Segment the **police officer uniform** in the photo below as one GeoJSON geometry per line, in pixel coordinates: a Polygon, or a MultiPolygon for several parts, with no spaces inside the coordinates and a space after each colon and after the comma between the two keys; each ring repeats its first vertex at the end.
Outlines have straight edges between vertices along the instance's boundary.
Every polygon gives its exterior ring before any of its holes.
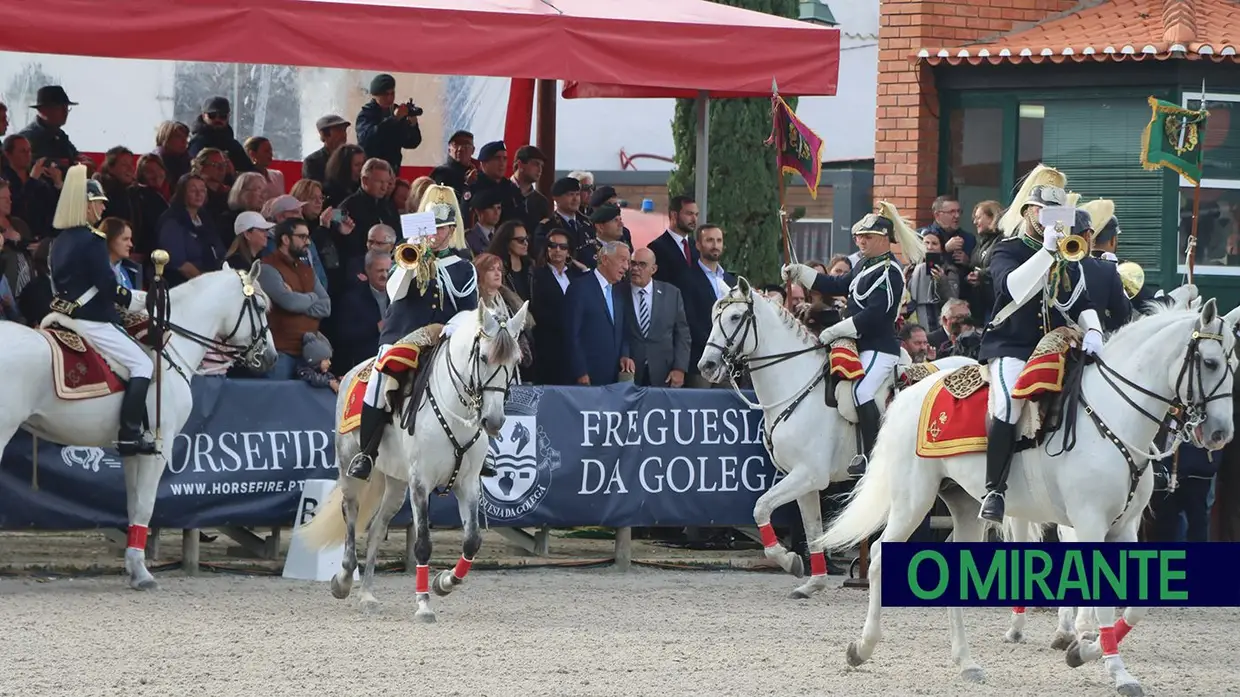
{"type": "MultiPolygon", "coordinates": [[[[535,235],[535,255],[541,256],[548,235],[554,230],[564,230],[569,238],[569,259],[578,259],[579,255],[588,247],[594,237],[594,223],[575,209],[567,216],[557,209],[552,211],[549,217],[541,221],[535,235]]],[[[570,177],[563,177],[553,183],[551,194],[553,198],[582,190],[577,179],[570,177]]]]}
{"type": "MultiPolygon", "coordinates": [[[[878,433],[880,413],[874,398],[882,381],[891,374],[900,359],[900,342],[895,326],[905,288],[902,268],[889,250],[880,254],[862,259],[846,277],[821,274],[801,264],[790,265],[795,271],[790,273],[785,266],[784,278],[794,280],[824,296],[847,296],[846,318],[826,328],[819,336],[824,345],[841,338],[855,338],[860,361],[864,368],[864,375],[853,387],[863,448],[847,469],[850,475],[859,477],[863,474],[878,433]]],[[[879,235],[899,244],[911,263],[918,264],[925,254],[921,241],[892,204],[880,201],[880,213],[867,215],[852,228],[853,236],[879,235]]]]}
{"type": "MultiPolygon", "coordinates": [[[[1088,292],[1088,276],[1082,272],[1082,264],[1063,260],[1057,253],[1058,241],[1064,232],[1045,228],[1037,221],[1040,209],[1065,205],[1068,197],[1061,186],[1040,183],[1025,196],[1018,195],[1012,206],[1024,217],[994,245],[990,258],[990,273],[994,283],[995,299],[993,318],[983,335],[977,361],[989,365],[989,411],[991,418],[987,436],[987,493],[983,500],[979,518],[1000,524],[1004,515],[1004,492],[1016,441],[1016,432],[1024,401],[1011,396],[1011,390],[1039,341],[1051,330],[1068,325],[1071,317],[1085,330],[1083,349],[1092,354],[1101,348],[1102,326],[1088,292]]],[[[1075,208],[1074,231],[1086,231],[1090,225],[1090,214],[1075,208]]],[[[1043,172],[1059,173],[1045,167],[1043,172]]]]}
{"type": "MultiPolygon", "coordinates": [[[[414,331],[432,324],[446,324],[461,311],[478,309],[477,277],[474,266],[450,246],[440,250],[427,250],[434,258],[434,276],[424,288],[419,287],[414,271],[394,265],[387,283],[387,291],[390,301],[384,315],[377,361],[396,343],[414,331]]],[[[369,478],[380,443],[387,415],[382,405],[381,376],[374,374],[368,383],[361,414],[360,433],[362,449],[349,463],[348,476],[363,480],[369,478]]],[[[437,203],[429,207],[435,216],[437,228],[457,226],[456,208],[447,203],[437,203]]],[[[450,330],[445,327],[444,339],[450,330]]]]}
{"type": "MultiPolygon", "coordinates": [[[[524,210],[524,197],[519,187],[506,176],[496,180],[492,179],[479,169],[463,200],[459,204],[462,210],[466,210],[473,206],[473,201],[484,191],[490,191],[502,204],[501,223],[511,220],[521,220],[521,215],[524,210]]],[[[495,141],[484,144],[477,154],[480,163],[488,161],[507,151],[503,141],[495,141]]]]}
{"type": "Polygon", "coordinates": [[[70,168],[66,176],[56,214],[56,223],[71,223],[70,218],[81,217],[80,223],[63,228],[52,243],[49,256],[50,273],[54,296],[50,309],[76,319],[77,328],[96,348],[125,366],[130,374],[122,400],[117,449],[121,455],[157,454],[155,444],[149,433],[145,433],[146,398],[153,371],[153,362],[145,350],[122,329],[118,305],[129,308],[131,292],[118,284],[112,267],[105,233],[93,227],[101,213],[91,209],[108,201],[99,182],[85,179],[86,166],[78,164],[70,168]],[[78,198],[86,200],[85,208],[75,209],[73,201],[78,198]]]}
{"type": "MultiPolygon", "coordinates": [[[[588,269],[594,269],[597,265],[597,254],[603,242],[599,237],[597,226],[608,223],[619,217],[621,213],[619,208],[611,204],[604,204],[592,209],[589,218],[592,224],[588,234],[588,238],[574,257],[588,269]]],[[[633,246],[627,229],[622,229],[620,241],[627,245],[632,254],[633,246]]]]}

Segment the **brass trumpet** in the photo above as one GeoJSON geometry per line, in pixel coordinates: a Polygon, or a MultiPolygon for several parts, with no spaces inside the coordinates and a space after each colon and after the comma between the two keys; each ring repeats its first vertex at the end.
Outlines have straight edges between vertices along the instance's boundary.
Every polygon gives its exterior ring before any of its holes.
{"type": "Polygon", "coordinates": [[[1143,269],[1136,262],[1127,261],[1119,264],[1117,270],[1121,278],[1122,285],[1127,296],[1130,300],[1135,298],[1144,286],[1145,280],[1145,275],[1143,269]]]}
{"type": "Polygon", "coordinates": [[[414,270],[425,252],[419,246],[406,242],[395,247],[393,251],[393,258],[395,263],[402,268],[408,270],[414,270]]]}
{"type": "Polygon", "coordinates": [[[1082,259],[1088,254],[1089,248],[1088,242],[1083,236],[1074,234],[1070,234],[1060,237],[1057,244],[1060,255],[1065,261],[1076,262],[1082,259]]]}

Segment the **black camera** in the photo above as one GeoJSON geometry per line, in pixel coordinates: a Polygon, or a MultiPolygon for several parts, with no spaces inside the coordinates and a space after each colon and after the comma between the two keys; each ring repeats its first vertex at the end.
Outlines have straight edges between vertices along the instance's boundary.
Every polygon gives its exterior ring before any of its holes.
{"type": "Polygon", "coordinates": [[[411,116],[418,117],[424,114],[424,110],[421,108],[416,106],[413,100],[409,99],[405,104],[408,110],[408,114],[411,116]]]}

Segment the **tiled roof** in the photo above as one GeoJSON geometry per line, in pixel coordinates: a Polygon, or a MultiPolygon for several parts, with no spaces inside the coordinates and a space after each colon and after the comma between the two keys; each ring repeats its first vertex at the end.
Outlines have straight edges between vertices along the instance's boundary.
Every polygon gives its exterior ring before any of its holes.
{"type": "Polygon", "coordinates": [[[1217,61],[1234,61],[1240,48],[1240,0],[1105,0],[1080,6],[1064,14],[1051,17],[1037,24],[982,41],[956,47],[922,47],[915,58],[934,64],[1028,62],[1100,61],[1188,59],[1211,59],[1217,61]]]}

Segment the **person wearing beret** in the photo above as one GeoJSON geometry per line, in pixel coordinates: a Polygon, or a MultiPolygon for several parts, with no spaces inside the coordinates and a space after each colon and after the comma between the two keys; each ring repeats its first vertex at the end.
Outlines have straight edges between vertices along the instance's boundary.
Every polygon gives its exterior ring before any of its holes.
{"type": "MultiPolygon", "coordinates": [[[[610,204],[616,206],[617,208],[621,207],[620,198],[614,187],[605,185],[596,188],[590,196],[589,204],[592,209],[597,208],[605,204],[610,204]]],[[[621,229],[623,229],[623,239],[632,247],[630,230],[626,226],[621,229]]]]}
{"type": "Polygon", "coordinates": [[[587,241],[576,254],[576,259],[589,270],[595,268],[597,251],[604,242],[621,242],[628,246],[631,254],[633,250],[631,239],[624,228],[619,207],[611,204],[603,204],[593,208],[589,217],[593,225],[587,241]]]}
{"type": "MultiPolygon", "coordinates": [[[[593,229],[593,222],[579,213],[581,190],[580,181],[571,177],[563,177],[555,181],[551,190],[554,208],[550,216],[541,221],[535,235],[535,254],[541,254],[548,232],[557,229],[565,230],[570,236],[570,262],[582,270],[589,268],[580,262],[579,256],[583,248],[594,238],[593,229]]],[[[592,249],[588,253],[592,258],[592,249]]]]}
{"type": "Polygon", "coordinates": [[[493,236],[502,216],[502,201],[500,197],[501,193],[498,188],[489,188],[481,191],[473,198],[472,205],[474,224],[465,235],[465,240],[472,255],[476,256],[485,252],[489,246],[493,236]]]}
{"type": "Polygon", "coordinates": [[[383,159],[391,165],[394,177],[399,177],[403,149],[413,149],[421,146],[422,136],[416,114],[411,111],[408,104],[396,105],[396,83],[394,77],[388,74],[379,74],[372,79],[369,90],[372,99],[363,106],[355,120],[355,129],[358,143],[363,149],[367,157],[383,159]]]}
{"type": "Polygon", "coordinates": [[[520,187],[505,175],[507,164],[507,152],[505,144],[501,141],[485,143],[478,152],[478,169],[475,179],[466,194],[467,201],[462,202],[462,208],[468,207],[472,209],[474,205],[472,200],[487,191],[492,191],[501,204],[501,212],[500,223],[510,220],[519,220],[523,209],[523,198],[520,187]]]}

